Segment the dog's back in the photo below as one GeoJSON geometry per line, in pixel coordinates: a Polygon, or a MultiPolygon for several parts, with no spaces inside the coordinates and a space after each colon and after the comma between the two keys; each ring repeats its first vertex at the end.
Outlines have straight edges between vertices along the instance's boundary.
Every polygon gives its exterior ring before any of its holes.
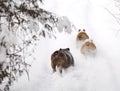
{"type": "Polygon", "coordinates": [[[68,48],[64,49],[59,49],[59,50],[54,52],[51,56],[51,65],[53,69],[54,73],[56,71],[56,67],[57,67],[61,68],[59,69],[60,71],[60,73],[62,73],[62,69],[65,69],[69,67],[69,66],[73,66],[74,64],[74,60],[72,54],[70,53],[70,49],[68,48]]]}
{"type": "Polygon", "coordinates": [[[96,46],[93,42],[92,40],[87,40],[89,41],[85,41],[83,44],[81,48],[81,53],[83,54],[92,55],[90,54],[95,55],[96,53],[96,46]]]}

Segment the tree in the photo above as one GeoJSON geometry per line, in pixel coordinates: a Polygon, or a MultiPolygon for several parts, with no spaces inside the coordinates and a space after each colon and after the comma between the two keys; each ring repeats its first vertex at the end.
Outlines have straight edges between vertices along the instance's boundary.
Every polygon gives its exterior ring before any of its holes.
{"type": "Polygon", "coordinates": [[[72,31],[72,25],[67,17],[59,17],[56,15],[52,13],[47,11],[40,8],[39,4],[44,2],[42,1],[44,0],[0,0],[0,58],[0,91],[9,91],[10,89],[10,85],[20,76],[25,72],[27,73],[29,79],[29,75],[28,70],[31,65],[26,62],[26,58],[27,56],[31,56],[30,54],[32,54],[32,51],[28,51],[30,47],[31,46],[35,45],[35,42],[40,39],[40,36],[52,38],[52,37],[56,38],[55,34],[55,30],[58,30],[59,32],[64,30],[69,33],[72,31]],[[28,54],[29,55],[26,55],[26,51],[28,54]]]}

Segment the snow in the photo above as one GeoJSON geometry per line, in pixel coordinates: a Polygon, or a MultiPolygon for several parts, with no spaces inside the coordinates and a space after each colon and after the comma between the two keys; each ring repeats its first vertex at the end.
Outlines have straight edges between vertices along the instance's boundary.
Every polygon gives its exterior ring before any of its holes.
{"type": "Polygon", "coordinates": [[[120,28],[116,21],[115,20],[111,15],[105,8],[111,9],[113,7],[115,8],[112,0],[65,0],[45,0],[45,2],[43,8],[50,11],[62,16],[67,16],[70,20],[75,26],[76,27],[76,31],[74,31],[70,34],[68,34],[64,32],[60,33],[56,33],[57,39],[51,39],[47,38],[45,39],[41,37],[39,43],[36,47],[36,53],[34,54],[36,59],[37,60],[33,61],[32,66],[29,71],[30,80],[27,79],[27,75],[26,74],[24,75],[15,82],[12,87],[11,85],[11,91],[120,91],[120,86],[119,88],[120,80],[120,58],[119,54],[120,48],[120,43],[119,41],[120,37],[120,33],[116,30],[120,28]],[[75,61],[75,66],[73,67],[68,68],[61,76],[59,73],[60,72],[52,73],[50,62],[50,57],[52,53],[60,48],[66,48],[69,47],[75,61]],[[93,40],[97,47],[97,53],[96,57],[87,57],[83,56],[80,52],[80,47],[75,47],[79,45],[77,44],[75,38],[76,40],[77,30],[80,28],[82,29],[85,28],[87,33],[92,40],[93,38],[93,40]]]}

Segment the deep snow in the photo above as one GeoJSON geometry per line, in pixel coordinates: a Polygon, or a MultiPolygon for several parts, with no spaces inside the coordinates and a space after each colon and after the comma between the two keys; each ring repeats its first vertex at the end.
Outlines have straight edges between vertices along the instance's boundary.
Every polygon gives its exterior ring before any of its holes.
{"type": "Polygon", "coordinates": [[[45,6],[42,7],[45,8],[45,9],[55,13],[62,16],[67,16],[70,20],[76,27],[76,32],[75,30],[70,34],[65,33],[63,32],[59,34],[59,33],[55,34],[59,37],[56,39],[49,39],[47,38],[45,39],[41,37],[39,43],[36,47],[36,51],[35,55],[36,59],[37,60],[33,61],[32,66],[29,71],[30,79],[28,82],[27,77],[28,76],[24,75],[20,78],[15,83],[11,88],[11,91],[120,91],[120,86],[119,88],[120,80],[120,58],[119,54],[120,48],[120,43],[119,41],[120,37],[120,33],[116,30],[120,28],[116,21],[115,20],[105,8],[112,10],[116,9],[112,0],[65,0],[45,0],[45,6]],[[58,73],[60,72],[52,73],[50,62],[50,57],[52,53],[60,48],[67,48],[65,47],[69,47],[75,61],[75,66],[68,69],[61,75],[58,73]],[[95,43],[97,47],[97,54],[95,58],[91,57],[84,57],[80,52],[80,48],[76,42],[76,38],[77,30],[80,28],[85,28],[87,33],[90,37],[95,43]]]}

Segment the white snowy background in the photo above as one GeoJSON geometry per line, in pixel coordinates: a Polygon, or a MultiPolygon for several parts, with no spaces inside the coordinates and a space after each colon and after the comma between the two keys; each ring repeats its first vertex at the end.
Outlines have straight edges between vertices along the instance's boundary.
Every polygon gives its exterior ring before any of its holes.
{"type": "Polygon", "coordinates": [[[57,39],[41,38],[38,45],[35,47],[36,51],[34,55],[34,57],[37,59],[35,60],[28,59],[32,61],[32,65],[29,71],[30,80],[27,79],[27,75],[25,74],[14,83],[11,87],[11,91],[120,91],[120,52],[120,33],[118,30],[120,27],[113,16],[106,10],[108,9],[115,13],[117,12],[117,8],[115,7],[114,2],[113,0],[44,0],[44,5],[41,7],[58,15],[68,17],[71,22],[74,26],[73,32],[70,34],[68,34],[64,32],[60,33],[56,33],[57,39]],[[51,62],[50,58],[52,53],[60,48],[67,48],[65,47],[69,47],[75,61],[75,65],[76,66],[68,68],[61,76],[59,72],[53,73],[52,74],[52,69],[50,63],[51,62]],[[82,28],[86,29],[86,31],[89,36],[93,40],[97,47],[97,54],[95,58],[91,57],[84,57],[80,52],[80,47],[77,46],[76,41],[77,30],[80,29],[84,29],[82,28]]]}

